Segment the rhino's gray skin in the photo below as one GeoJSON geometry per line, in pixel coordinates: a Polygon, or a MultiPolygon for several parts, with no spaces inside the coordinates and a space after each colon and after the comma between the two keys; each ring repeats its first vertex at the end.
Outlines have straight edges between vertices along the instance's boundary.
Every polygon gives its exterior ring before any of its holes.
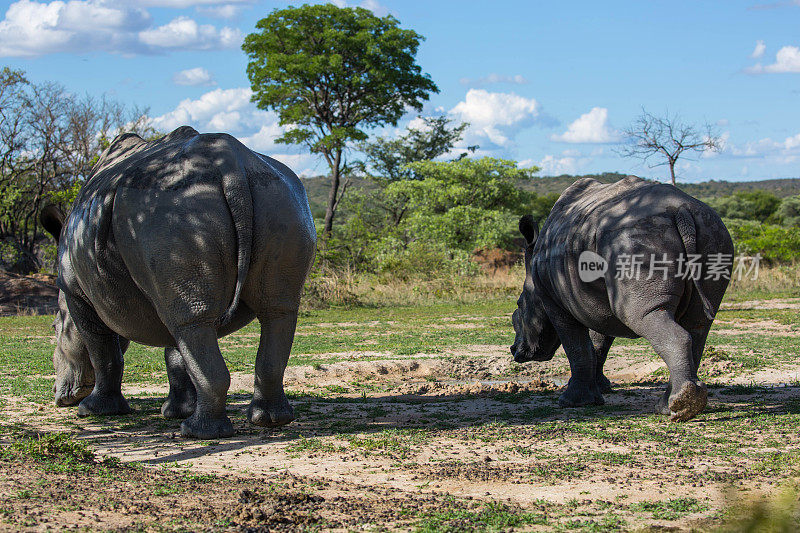
{"type": "Polygon", "coordinates": [[[255,391],[247,416],[255,425],[283,425],[293,420],[293,411],[283,391],[283,377],[294,335],[301,291],[315,253],[316,233],[304,188],[294,173],[279,162],[250,150],[227,134],[202,134],[183,126],[162,139],[148,143],[132,133],[118,137],[105,152],[79,194],[63,227],[55,209],[43,212],[43,226],[58,237],[59,309],[56,319],[57,344],[54,355],[56,374],[55,396],[58,406],[79,403],[78,414],[113,415],[131,411],[121,392],[124,353],[129,341],[164,347],[171,392],[161,410],[165,416],[187,418],[181,425],[183,435],[210,439],[234,434],[225,407],[230,377],[216,338],[239,329],[257,317],[262,328],[255,366],[255,391]]]}
{"type": "Polygon", "coordinates": [[[646,338],[669,367],[670,380],[665,393],[657,405],[657,411],[671,416],[673,420],[688,420],[704,409],[707,397],[705,385],[698,379],[697,372],[708,332],[728,284],[728,279],[705,279],[711,254],[732,254],[724,258],[723,270],[730,276],[733,250],[731,238],[722,221],[710,207],[669,185],[650,183],[632,176],[613,184],[602,184],[592,179],[579,179],[564,192],[554,206],[540,233],[531,216],[525,216],[520,222],[520,229],[527,242],[525,256],[526,280],[512,319],[516,335],[511,351],[517,362],[550,360],[562,343],[571,367],[571,378],[559,401],[562,407],[604,403],[602,392],[610,392],[610,383],[601,371],[614,337],[646,338]],[[580,279],[578,260],[581,252],[589,250],[608,261],[608,271],[599,279],[587,283],[580,279]],[[678,275],[679,255],[702,254],[702,277],[695,282],[678,275]],[[618,260],[642,253],[643,262],[640,279],[616,278],[618,260]],[[666,281],[660,270],[649,280],[651,253],[660,261],[666,253],[669,264],[666,281]]]}

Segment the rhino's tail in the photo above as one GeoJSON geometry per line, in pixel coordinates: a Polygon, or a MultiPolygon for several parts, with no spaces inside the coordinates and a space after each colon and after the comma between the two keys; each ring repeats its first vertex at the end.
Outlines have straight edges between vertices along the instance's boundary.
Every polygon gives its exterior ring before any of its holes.
{"type": "MultiPolygon", "coordinates": [[[[691,214],[685,206],[681,206],[678,210],[675,217],[675,222],[679,233],[683,242],[685,251],[687,255],[687,259],[696,254],[697,237],[694,219],[691,214]]],[[[692,281],[701,299],[705,315],[710,320],[714,320],[717,311],[712,304],[704,292],[698,281],[697,276],[692,276],[692,281]]]]}
{"type": "Polygon", "coordinates": [[[251,256],[253,236],[253,203],[251,190],[241,158],[237,154],[231,159],[230,166],[222,170],[221,183],[225,199],[231,213],[236,234],[237,248],[237,277],[234,294],[229,306],[225,312],[217,321],[217,326],[223,326],[229,323],[238,305],[243,287],[249,270],[251,256]]]}

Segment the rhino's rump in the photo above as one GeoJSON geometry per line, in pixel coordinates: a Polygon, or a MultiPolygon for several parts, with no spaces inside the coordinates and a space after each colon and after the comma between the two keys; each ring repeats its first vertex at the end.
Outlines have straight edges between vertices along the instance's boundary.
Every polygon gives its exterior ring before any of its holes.
{"type": "Polygon", "coordinates": [[[129,276],[147,302],[148,311],[162,323],[174,328],[192,320],[205,318],[210,324],[224,312],[233,295],[236,278],[236,240],[231,216],[219,191],[209,186],[195,186],[181,191],[145,190],[122,187],[118,189],[113,211],[112,226],[117,249],[129,276]]]}
{"type": "Polygon", "coordinates": [[[705,257],[712,253],[733,253],[730,237],[719,217],[709,207],[671,186],[649,183],[637,178],[627,178],[614,184],[605,185],[590,179],[578,181],[559,198],[542,230],[534,252],[536,272],[546,296],[585,325],[609,335],[629,337],[636,336],[625,324],[627,314],[643,315],[653,308],[669,306],[679,315],[685,310],[692,295],[692,282],[678,276],[678,260],[687,253],[675,221],[677,211],[683,208],[695,221],[697,252],[705,257]],[[580,280],[579,257],[583,251],[593,251],[608,262],[608,270],[605,276],[591,282],[580,280]],[[615,280],[619,265],[629,262],[632,256],[640,256],[641,264],[638,279],[615,280]],[[654,270],[650,279],[652,257],[666,265],[666,271],[654,270]]]}

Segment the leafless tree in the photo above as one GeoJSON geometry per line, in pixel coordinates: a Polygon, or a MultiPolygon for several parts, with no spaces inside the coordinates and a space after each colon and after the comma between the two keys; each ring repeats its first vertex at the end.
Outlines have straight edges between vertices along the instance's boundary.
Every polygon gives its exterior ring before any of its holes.
{"type": "Polygon", "coordinates": [[[36,252],[40,237],[39,212],[47,203],[56,203],[67,208],[103,151],[117,134],[131,130],[147,138],[157,137],[144,110],[136,108],[130,109],[107,98],[77,97],[57,83],[30,83],[22,72],[5,68],[0,71],[0,269],[5,265],[24,272],[39,267],[36,252]]]}
{"type": "Polygon", "coordinates": [[[642,114],[622,133],[629,142],[621,146],[616,152],[625,157],[633,157],[648,161],[651,157],[659,155],[667,160],[649,165],[652,168],[665,165],[669,167],[672,185],[676,184],[675,163],[687,152],[693,152],[700,153],[708,151],[719,151],[722,147],[722,140],[719,134],[710,124],[706,124],[701,127],[683,122],[679,116],[666,113],[663,117],[652,115],[642,108],[642,114]]]}

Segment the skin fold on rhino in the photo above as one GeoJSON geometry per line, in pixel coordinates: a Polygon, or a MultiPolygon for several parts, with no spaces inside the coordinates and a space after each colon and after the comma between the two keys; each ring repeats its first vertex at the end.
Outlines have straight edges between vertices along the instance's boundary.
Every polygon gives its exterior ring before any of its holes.
{"type": "Polygon", "coordinates": [[[58,406],[79,404],[78,415],[113,415],[131,412],[121,392],[124,353],[130,341],[164,347],[170,391],[161,411],[167,418],[185,418],[181,426],[182,435],[206,439],[230,436],[235,432],[224,408],[231,379],[216,340],[258,318],[262,329],[255,364],[254,396],[247,412],[250,423],[272,427],[288,423],[295,417],[283,389],[283,377],[294,336],[301,292],[316,250],[316,234],[305,191],[297,176],[285,165],[252,151],[227,134],[201,134],[185,125],[159,140],[148,142],[133,134],[119,135],[104,153],[74,203],[67,220],[52,206],[42,211],[42,226],[58,239],[59,308],[54,325],[58,339],[53,359],[56,372],[55,397],[58,406]]]}
{"type": "Polygon", "coordinates": [[[647,339],[667,365],[671,376],[666,390],[655,409],[677,421],[689,420],[704,409],[707,399],[706,387],[696,376],[709,330],[728,284],[733,262],[733,242],[723,222],[710,207],[670,185],[651,183],[632,176],[613,184],[603,184],[590,178],[578,180],[560,196],[540,232],[531,215],[520,219],[520,230],[527,243],[525,254],[526,279],[512,321],[516,336],[511,351],[517,362],[550,360],[562,343],[571,368],[571,378],[558,403],[565,407],[604,404],[603,393],[611,391],[611,383],[603,374],[603,365],[615,337],[647,339]],[[607,270],[602,275],[581,277],[580,255],[590,251],[606,261],[607,270]],[[687,265],[690,258],[701,265],[698,277],[687,265]]]}

